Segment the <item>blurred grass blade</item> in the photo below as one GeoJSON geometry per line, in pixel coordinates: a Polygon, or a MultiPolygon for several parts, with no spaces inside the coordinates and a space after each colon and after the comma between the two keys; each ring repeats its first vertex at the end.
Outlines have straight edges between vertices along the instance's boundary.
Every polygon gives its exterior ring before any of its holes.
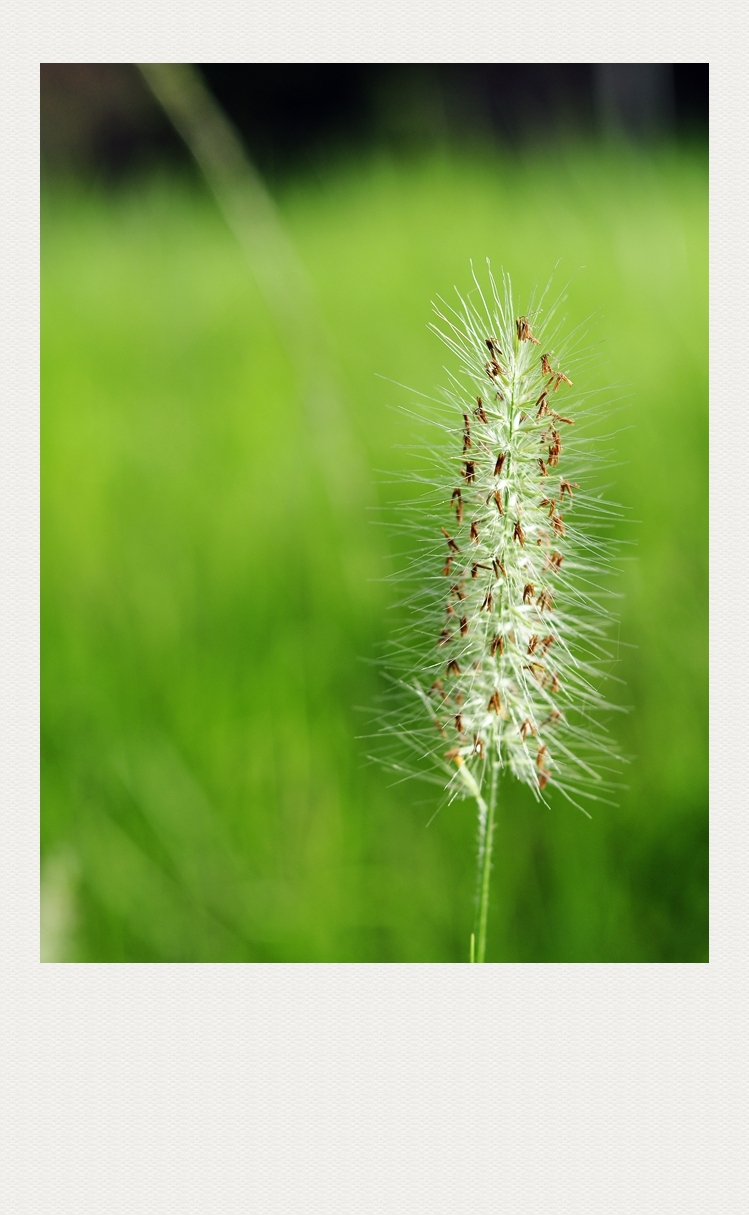
{"type": "Polygon", "coordinates": [[[138,64],[142,77],[195,158],[228,224],[244,250],[257,284],[288,347],[292,348],[297,376],[326,488],[333,506],[340,506],[365,493],[369,483],[364,458],[351,428],[335,370],[330,338],[308,278],[285,229],[274,202],[261,177],[248,156],[239,135],[202,80],[195,66],[187,64],[138,64]]]}

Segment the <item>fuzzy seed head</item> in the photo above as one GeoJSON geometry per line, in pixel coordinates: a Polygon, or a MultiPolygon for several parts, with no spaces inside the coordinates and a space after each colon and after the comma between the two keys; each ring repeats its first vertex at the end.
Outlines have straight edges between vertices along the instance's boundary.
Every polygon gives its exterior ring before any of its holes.
{"type": "MultiPolygon", "coordinates": [[[[450,437],[430,489],[434,523],[431,538],[422,533],[422,550],[411,571],[429,587],[413,610],[424,640],[431,629],[432,643],[414,649],[416,669],[401,680],[420,698],[422,714],[433,722],[426,737],[418,723],[398,727],[416,754],[426,749],[443,768],[448,789],[463,793],[480,790],[487,765],[508,770],[541,798],[554,786],[576,804],[607,786],[600,770],[615,755],[599,717],[611,709],[598,690],[612,660],[605,636],[608,619],[601,582],[615,551],[605,532],[615,512],[589,485],[596,461],[595,446],[578,437],[590,412],[576,396],[570,364],[554,353],[552,343],[561,350],[559,327],[553,323],[554,309],[515,312],[508,278],[499,292],[490,271],[488,292],[479,286],[455,311],[441,304],[435,329],[459,363],[445,392],[445,415],[438,422],[450,437]]],[[[404,635],[398,651],[407,657],[412,651],[404,635]]]]}

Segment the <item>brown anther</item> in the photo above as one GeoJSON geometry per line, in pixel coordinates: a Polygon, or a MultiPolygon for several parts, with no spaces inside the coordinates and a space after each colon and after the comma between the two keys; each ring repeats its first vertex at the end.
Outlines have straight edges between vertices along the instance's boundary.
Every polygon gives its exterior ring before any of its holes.
{"type": "Polygon", "coordinates": [[[578,483],[570,483],[565,480],[560,480],[560,496],[563,498],[566,491],[571,499],[574,497],[572,490],[579,488],[578,483]]]}
{"type": "Polygon", "coordinates": [[[547,443],[551,436],[551,441],[549,445],[548,456],[548,463],[553,466],[558,463],[558,458],[562,451],[562,446],[559,434],[554,427],[550,427],[541,437],[541,443],[547,443]]]}
{"type": "Polygon", "coordinates": [[[523,596],[523,604],[527,603],[532,599],[535,592],[535,589],[532,583],[528,583],[524,585],[523,596]]]}
{"type": "Polygon", "coordinates": [[[532,635],[529,640],[527,652],[530,656],[534,653],[539,643],[539,639],[537,635],[532,635]]]}
{"type": "Polygon", "coordinates": [[[472,579],[476,579],[478,575],[478,570],[481,569],[485,570],[489,570],[490,567],[484,564],[480,563],[474,563],[471,568],[471,575],[472,579]]]}
{"type": "Polygon", "coordinates": [[[550,593],[545,589],[540,592],[540,593],[536,600],[537,605],[542,612],[545,609],[552,610],[553,601],[550,593]]]}
{"type": "Polygon", "coordinates": [[[537,418],[540,418],[548,412],[548,405],[547,403],[548,391],[544,390],[541,394],[536,402],[534,407],[537,407],[537,418]]]}
{"type": "Polygon", "coordinates": [[[478,528],[476,521],[472,521],[470,529],[470,541],[478,543],[480,539],[479,535],[478,528]]]}
{"type": "Polygon", "coordinates": [[[464,453],[471,448],[470,422],[468,414],[463,414],[464,423],[463,446],[463,451],[464,453]]]}
{"type": "Polygon", "coordinates": [[[541,367],[543,375],[549,375],[554,374],[547,354],[543,354],[541,357],[541,367]]]}
{"type": "Polygon", "coordinates": [[[496,338],[490,337],[485,340],[485,344],[491,356],[495,360],[503,356],[496,338]]]}
{"type": "Polygon", "coordinates": [[[455,718],[455,726],[458,733],[465,733],[462,718],[462,714],[458,713],[455,718]]]}
{"type": "Polygon", "coordinates": [[[548,475],[546,465],[543,459],[539,458],[538,461],[539,467],[540,465],[541,474],[544,478],[548,475]]]}
{"type": "Polygon", "coordinates": [[[496,462],[494,470],[494,476],[500,476],[507,457],[507,453],[499,453],[496,462]]]}
{"type": "Polygon", "coordinates": [[[430,688],[430,692],[435,691],[444,697],[445,695],[444,688],[442,683],[440,679],[436,679],[433,684],[430,688]]]}
{"type": "Polygon", "coordinates": [[[535,736],[536,732],[535,728],[531,722],[530,719],[526,718],[519,728],[523,740],[524,742],[529,732],[533,736],[535,736]]]}
{"type": "Polygon", "coordinates": [[[481,606],[481,610],[486,610],[491,612],[493,608],[493,597],[491,591],[487,591],[481,606]]]}
{"type": "Polygon", "coordinates": [[[538,785],[540,790],[543,790],[546,786],[548,782],[548,774],[545,772],[540,772],[538,776],[538,785]]]}
{"type": "Polygon", "coordinates": [[[565,382],[567,385],[572,386],[572,381],[562,372],[558,370],[555,374],[555,380],[553,386],[553,391],[556,392],[562,382],[565,382]]]}
{"type": "Polygon", "coordinates": [[[574,420],[564,416],[552,411],[552,416],[555,421],[569,425],[574,425],[574,420]]]}
{"type": "Polygon", "coordinates": [[[463,508],[462,497],[460,488],[455,488],[452,493],[450,502],[450,506],[455,505],[457,523],[461,523],[463,515],[463,508]]]}
{"type": "Polygon", "coordinates": [[[481,397],[477,397],[477,406],[474,412],[475,416],[483,423],[488,423],[488,419],[484,410],[481,397]]]}
{"type": "Polygon", "coordinates": [[[448,644],[452,642],[452,635],[448,629],[443,629],[438,639],[437,645],[443,646],[448,644]]]}
{"type": "Polygon", "coordinates": [[[551,519],[553,529],[559,536],[564,537],[566,533],[561,516],[554,514],[551,519]]]}
{"type": "Polygon", "coordinates": [[[442,575],[449,575],[451,571],[451,566],[454,560],[453,556],[447,556],[446,563],[442,571],[442,575]]]}
{"type": "Polygon", "coordinates": [[[458,600],[465,600],[466,596],[464,589],[464,582],[459,584],[455,584],[451,586],[450,591],[451,594],[455,595],[458,600]]]}
{"type": "Polygon", "coordinates": [[[501,635],[495,635],[491,643],[490,651],[492,658],[498,652],[502,656],[504,649],[504,643],[501,635]]]}
{"type": "Polygon", "coordinates": [[[541,643],[544,655],[546,653],[555,640],[553,635],[547,635],[542,639],[541,643]]]}
{"type": "Polygon", "coordinates": [[[541,744],[539,747],[536,758],[536,766],[540,769],[543,767],[544,759],[547,749],[546,744],[541,744]]]}
{"type": "Polygon", "coordinates": [[[557,571],[560,569],[564,559],[563,555],[555,551],[553,551],[550,555],[547,563],[548,567],[557,571]]]}
{"type": "Polygon", "coordinates": [[[453,761],[459,767],[463,765],[463,760],[458,748],[452,748],[445,753],[445,758],[450,761],[453,761]]]}
{"type": "Polygon", "coordinates": [[[485,369],[491,379],[495,379],[501,374],[503,374],[503,369],[496,360],[493,360],[485,364],[485,369]]]}
{"type": "Polygon", "coordinates": [[[525,535],[519,520],[515,524],[513,534],[513,539],[520,543],[523,547],[525,543],[525,535]]]}
{"type": "Polygon", "coordinates": [[[484,743],[482,739],[476,735],[474,735],[474,753],[478,755],[481,760],[483,760],[485,756],[485,752],[484,743]]]}
{"type": "Polygon", "coordinates": [[[458,663],[456,659],[452,659],[448,664],[446,670],[446,675],[460,675],[461,671],[458,663]]]}
{"type": "Polygon", "coordinates": [[[502,709],[499,693],[496,689],[492,695],[488,703],[487,709],[491,712],[495,712],[497,714],[501,713],[502,709]]]}
{"type": "Polygon", "coordinates": [[[471,484],[475,478],[475,465],[474,461],[467,460],[465,463],[465,469],[461,470],[461,474],[465,479],[467,484],[471,484]]]}
{"type": "Polygon", "coordinates": [[[453,698],[456,705],[459,707],[463,704],[463,696],[462,692],[458,691],[453,698]]]}
{"type": "Polygon", "coordinates": [[[467,633],[468,629],[468,620],[466,616],[462,616],[460,620],[460,633],[462,637],[467,633]]]}
{"type": "Polygon", "coordinates": [[[461,550],[455,541],[450,535],[444,527],[441,527],[441,530],[447,541],[449,550],[458,554],[461,550]]]}
{"type": "Polygon", "coordinates": [[[440,733],[443,737],[447,737],[446,732],[442,724],[439,720],[435,718],[434,720],[436,728],[438,729],[440,733]]]}
{"type": "Polygon", "coordinates": [[[522,316],[516,319],[516,327],[518,340],[526,341],[530,341],[535,344],[540,344],[538,340],[533,336],[526,316],[522,316]]]}
{"type": "Polygon", "coordinates": [[[556,503],[556,499],[545,497],[541,500],[540,505],[542,507],[550,507],[549,516],[553,514],[556,503]]]}
{"type": "Polygon", "coordinates": [[[497,508],[500,515],[504,514],[502,503],[500,491],[495,491],[492,496],[497,508]]]}
{"type": "Polygon", "coordinates": [[[499,578],[500,573],[506,577],[506,570],[503,564],[499,560],[498,558],[494,557],[492,561],[492,566],[495,578],[499,578]]]}

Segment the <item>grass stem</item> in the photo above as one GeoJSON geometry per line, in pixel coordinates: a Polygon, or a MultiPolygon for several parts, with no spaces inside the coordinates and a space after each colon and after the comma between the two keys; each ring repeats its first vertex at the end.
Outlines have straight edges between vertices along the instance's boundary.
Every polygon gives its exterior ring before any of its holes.
{"type": "MultiPolygon", "coordinates": [[[[478,913],[478,925],[477,946],[475,960],[479,963],[485,962],[485,956],[491,867],[498,772],[497,767],[493,765],[489,804],[484,803],[480,806],[483,829],[480,840],[478,863],[480,887],[478,913]]],[[[473,933],[472,935],[472,955],[473,953],[473,933]]]]}

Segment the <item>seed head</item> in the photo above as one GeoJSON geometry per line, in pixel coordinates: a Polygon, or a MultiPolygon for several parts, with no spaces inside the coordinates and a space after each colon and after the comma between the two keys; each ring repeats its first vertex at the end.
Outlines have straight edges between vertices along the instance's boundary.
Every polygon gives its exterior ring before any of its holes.
{"type": "Polygon", "coordinates": [[[418,524],[421,549],[409,577],[423,586],[408,601],[416,612],[397,643],[403,683],[417,693],[423,714],[444,723],[447,746],[430,727],[428,737],[418,719],[394,721],[392,728],[415,756],[438,762],[449,790],[464,793],[480,789],[488,766],[509,771],[543,801],[554,787],[579,806],[579,797],[598,798],[608,783],[601,774],[616,757],[600,718],[612,709],[598,690],[613,661],[604,635],[610,617],[602,602],[608,593],[600,584],[615,551],[605,533],[617,511],[591,488],[599,449],[580,433],[592,411],[575,395],[555,313],[558,307],[515,312],[509,279],[504,276],[500,293],[489,269],[489,290],[485,292],[474,277],[475,291],[454,310],[440,303],[434,328],[459,363],[445,392],[445,415],[428,418],[448,432],[450,448],[434,454],[435,472],[429,488],[431,527],[422,514],[418,524]],[[460,628],[444,629],[445,611],[460,603],[460,628]]]}

